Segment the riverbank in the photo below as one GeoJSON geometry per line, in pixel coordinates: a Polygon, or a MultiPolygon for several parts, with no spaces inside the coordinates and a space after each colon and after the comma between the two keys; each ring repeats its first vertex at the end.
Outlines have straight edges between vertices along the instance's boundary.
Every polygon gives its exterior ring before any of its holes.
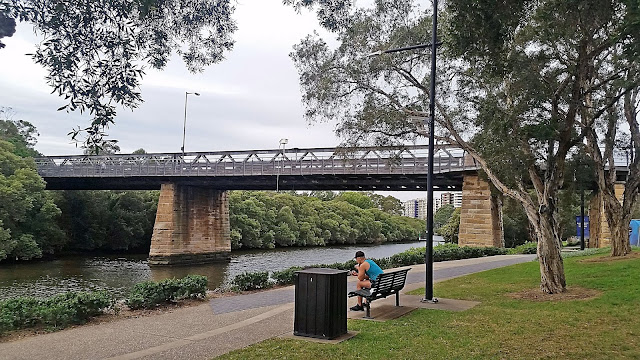
{"type": "MultiPolygon", "coordinates": [[[[267,291],[259,296],[251,294],[211,300],[207,303],[187,308],[179,308],[163,314],[124,319],[91,326],[85,326],[0,344],[0,354],[10,354],[9,359],[44,359],[48,360],[65,359],[107,358],[206,359],[282,334],[293,332],[293,286],[267,291]]],[[[535,257],[528,255],[508,255],[434,263],[434,277],[436,281],[488,269],[531,260],[535,257]]],[[[424,283],[424,265],[414,265],[409,273],[407,289],[421,287],[424,283]]],[[[355,278],[349,277],[350,286],[354,287],[355,278]]]]}

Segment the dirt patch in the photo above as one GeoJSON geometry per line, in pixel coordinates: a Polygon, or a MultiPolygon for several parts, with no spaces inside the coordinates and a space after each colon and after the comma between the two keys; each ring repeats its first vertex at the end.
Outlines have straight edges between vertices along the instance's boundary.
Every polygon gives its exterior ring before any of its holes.
{"type": "Polygon", "coordinates": [[[640,252],[638,251],[634,251],[625,256],[621,256],[613,257],[609,255],[605,256],[596,257],[592,258],[579,260],[578,262],[583,263],[601,263],[617,261],[626,260],[636,259],[640,259],[640,252]]]}
{"type": "Polygon", "coordinates": [[[539,288],[525,290],[515,293],[506,294],[513,299],[541,302],[551,301],[589,300],[597,297],[601,295],[601,292],[597,290],[578,287],[568,287],[564,293],[552,294],[543,293],[539,288]]]}

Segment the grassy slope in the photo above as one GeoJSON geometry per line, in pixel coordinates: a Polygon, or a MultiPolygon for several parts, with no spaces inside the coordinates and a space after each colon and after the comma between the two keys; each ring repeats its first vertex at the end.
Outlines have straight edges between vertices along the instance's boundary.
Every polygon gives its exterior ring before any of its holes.
{"type": "Polygon", "coordinates": [[[365,321],[349,320],[348,329],[360,332],[355,338],[337,345],[318,344],[295,340],[272,339],[226,355],[227,359],[349,359],[356,358],[379,359],[427,359],[542,358],[583,359],[640,358],[640,259],[623,260],[600,263],[582,263],[583,257],[565,258],[565,268],[568,285],[600,290],[602,294],[595,299],[552,302],[537,302],[510,299],[505,294],[539,286],[539,270],[537,262],[526,263],[467,276],[436,284],[434,292],[438,297],[474,300],[483,302],[473,309],[460,313],[432,310],[417,310],[401,318],[384,323],[365,321]]]}

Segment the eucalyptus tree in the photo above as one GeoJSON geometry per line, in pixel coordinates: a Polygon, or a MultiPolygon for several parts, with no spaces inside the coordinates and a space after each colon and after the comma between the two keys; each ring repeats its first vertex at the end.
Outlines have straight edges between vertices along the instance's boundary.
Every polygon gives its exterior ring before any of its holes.
{"type": "Polygon", "coordinates": [[[594,32],[593,39],[583,45],[587,51],[598,54],[598,60],[592,67],[587,69],[591,76],[585,78],[581,85],[581,91],[584,95],[584,104],[580,109],[580,124],[586,137],[584,148],[590,158],[579,161],[595,174],[588,176],[598,185],[598,206],[603,208],[605,217],[610,231],[612,249],[611,256],[623,256],[630,252],[628,237],[628,229],[634,203],[637,197],[640,185],[640,162],[638,158],[631,156],[626,175],[624,179],[618,179],[616,159],[623,152],[629,155],[629,151],[637,153],[640,148],[640,129],[637,118],[640,107],[640,2],[633,0],[622,0],[607,7],[608,2],[596,2],[590,5],[597,15],[593,17],[601,27],[594,32]],[[623,198],[619,200],[615,190],[616,184],[620,180],[625,180],[623,198]]]}
{"type": "MultiPolygon", "coordinates": [[[[436,139],[457,144],[476,160],[496,188],[522,205],[538,245],[542,291],[549,293],[563,292],[566,287],[557,214],[558,191],[563,185],[566,160],[574,146],[582,141],[581,112],[585,105],[585,85],[594,79],[593,67],[608,67],[606,52],[615,44],[601,41],[606,35],[620,30],[620,16],[628,10],[622,3],[615,1],[549,1],[472,2],[461,0],[450,0],[445,3],[440,60],[438,67],[439,85],[436,99],[438,128],[436,139]]],[[[332,48],[316,34],[308,36],[295,47],[292,56],[299,70],[306,117],[310,122],[338,119],[337,133],[350,145],[361,144],[392,145],[413,140],[424,135],[421,121],[415,121],[415,116],[425,116],[429,87],[427,52],[405,52],[373,57],[362,56],[378,50],[424,43],[430,32],[431,18],[410,0],[379,0],[370,8],[358,8],[351,12],[347,27],[337,33],[338,47],[332,48]]]]}
{"type": "MultiPolygon", "coordinates": [[[[591,107],[585,108],[584,123],[587,141],[586,147],[594,164],[595,176],[601,203],[597,206],[602,206],[610,232],[612,256],[623,256],[631,252],[628,235],[629,224],[632,217],[632,210],[640,188],[640,160],[637,156],[631,156],[624,182],[624,191],[620,200],[615,190],[616,183],[620,181],[616,169],[616,156],[622,149],[628,156],[628,150],[636,154],[640,154],[640,127],[638,123],[638,113],[640,109],[640,88],[638,80],[638,67],[628,62],[622,66],[614,68],[609,73],[601,74],[598,80],[605,76],[614,76],[619,75],[621,79],[606,87],[601,95],[596,92],[590,93],[588,99],[591,107]],[[604,103],[615,103],[616,106],[608,107],[606,111],[597,111],[604,103]]],[[[625,55],[612,51],[611,56],[620,57],[625,55]]]]}
{"type": "MultiPolygon", "coordinates": [[[[465,1],[453,2],[450,7],[452,18],[448,29],[452,35],[454,54],[462,58],[465,74],[457,84],[463,91],[458,91],[458,98],[466,101],[466,121],[474,126],[482,125],[480,136],[475,137],[469,150],[480,162],[483,155],[485,162],[483,166],[495,185],[504,193],[521,201],[537,238],[541,269],[546,266],[554,273],[560,274],[561,259],[555,260],[560,242],[557,223],[557,208],[558,190],[563,186],[566,162],[574,146],[583,142],[583,136],[588,132],[584,125],[592,113],[605,112],[613,106],[612,102],[593,103],[590,98],[602,88],[614,85],[621,62],[612,53],[624,43],[633,41],[631,34],[625,32],[625,18],[630,8],[621,1],[592,0],[588,1],[522,1],[492,10],[487,8],[474,12],[465,1]],[[526,169],[525,174],[510,184],[501,180],[504,169],[511,171],[515,168],[526,169]],[[531,181],[536,196],[527,195],[524,184],[531,181]],[[469,34],[469,25],[474,26],[479,31],[469,34]],[[486,156],[490,153],[507,154],[507,162],[503,155],[486,156]],[[488,20],[500,19],[497,26],[488,20]],[[518,152],[506,152],[510,148],[515,148],[518,152]],[[508,139],[497,143],[495,138],[508,139]],[[512,143],[505,149],[504,143],[512,143]]],[[[559,276],[550,281],[551,293],[565,282],[559,276]]],[[[457,124],[450,118],[444,120],[447,127],[455,137],[457,124]]]]}

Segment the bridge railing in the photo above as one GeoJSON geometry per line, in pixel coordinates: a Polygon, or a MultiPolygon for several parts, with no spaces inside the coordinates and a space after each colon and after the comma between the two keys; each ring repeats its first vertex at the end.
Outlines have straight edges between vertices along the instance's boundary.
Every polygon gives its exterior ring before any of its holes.
{"type": "MultiPolygon", "coordinates": [[[[132,154],[93,156],[59,156],[35,158],[39,174],[46,177],[124,177],[147,176],[251,176],[298,175],[385,174],[426,174],[428,165],[428,147],[423,145],[398,148],[357,148],[353,149],[333,148],[286,149],[212,152],[132,154]]],[[[449,146],[437,146],[434,161],[434,173],[476,169],[475,163],[465,163],[465,154],[461,149],[449,146]]]]}

